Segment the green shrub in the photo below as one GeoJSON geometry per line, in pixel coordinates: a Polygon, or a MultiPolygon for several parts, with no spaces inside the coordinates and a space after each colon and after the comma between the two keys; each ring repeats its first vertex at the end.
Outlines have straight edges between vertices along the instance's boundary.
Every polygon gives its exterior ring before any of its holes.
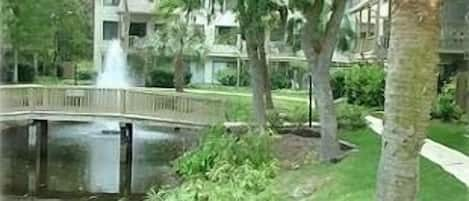
{"type": "Polygon", "coordinates": [[[288,78],[290,77],[286,75],[285,72],[278,71],[271,73],[271,76],[272,90],[281,89],[291,88],[291,80],[288,78]]]}
{"type": "Polygon", "coordinates": [[[252,120],[252,108],[251,104],[248,100],[240,98],[233,98],[229,100],[229,104],[226,104],[227,109],[226,107],[225,117],[226,121],[234,121],[232,122],[239,121],[243,121],[248,122],[252,120]]]}
{"type": "Polygon", "coordinates": [[[270,137],[268,136],[253,134],[248,134],[244,135],[239,139],[232,135],[224,133],[224,128],[220,127],[216,127],[210,129],[204,136],[199,147],[194,151],[187,153],[176,161],[176,168],[179,174],[185,177],[190,177],[196,175],[204,175],[220,162],[227,162],[233,165],[241,165],[249,162],[253,167],[258,168],[273,161],[273,157],[271,147],[270,137]]]}
{"type": "Polygon", "coordinates": [[[97,76],[97,72],[92,69],[80,69],[79,71],[78,69],[77,75],[77,79],[80,80],[95,80],[95,79],[97,76]]]}
{"type": "MultiPolygon", "coordinates": [[[[222,70],[217,72],[216,76],[218,81],[221,84],[225,86],[236,86],[237,82],[237,70],[233,68],[226,68],[222,70]]],[[[250,80],[249,82],[250,77],[249,72],[246,70],[241,70],[240,74],[239,83],[240,81],[240,86],[249,86],[250,80]]]]}
{"type": "Polygon", "coordinates": [[[242,200],[275,201],[280,199],[275,197],[273,193],[268,193],[267,195],[260,195],[261,193],[267,191],[266,186],[271,185],[275,174],[275,167],[267,166],[260,168],[255,168],[248,163],[240,166],[235,166],[225,163],[214,168],[207,174],[207,178],[194,178],[182,184],[181,186],[174,189],[164,189],[159,191],[151,190],[147,195],[146,201],[198,201],[202,200],[207,201],[227,201],[242,200]]]}
{"type": "Polygon", "coordinates": [[[296,106],[287,114],[287,118],[286,121],[300,125],[302,125],[309,120],[309,112],[307,104],[306,106],[296,106]]]}
{"type": "Polygon", "coordinates": [[[337,120],[340,128],[347,129],[357,129],[366,127],[366,122],[364,118],[370,111],[371,110],[363,106],[354,105],[350,104],[339,104],[336,109],[337,113],[337,120]]]}
{"type": "Polygon", "coordinates": [[[29,83],[33,82],[35,78],[34,75],[34,70],[33,66],[29,65],[19,65],[18,68],[18,81],[24,83],[29,83]]]}
{"type": "Polygon", "coordinates": [[[436,119],[440,119],[444,121],[455,121],[460,120],[463,114],[463,112],[461,108],[457,105],[454,99],[455,95],[455,90],[450,83],[447,86],[443,88],[443,92],[442,93],[438,95],[436,104],[434,106],[431,114],[432,118],[436,119]]]}
{"type": "Polygon", "coordinates": [[[267,119],[269,123],[270,128],[277,131],[277,130],[283,126],[284,120],[281,116],[279,112],[274,110],[271,110],[267,111],[267,119]]]}
{"type": "Polygon", "coordinates": [[[347,99],[350,104],[361,105],[371,107],[376,107],[383,108],[384,106],[385,73],[383,67],[371,66],[366,66],[364,67],[354,67],[350,70],[345,73],[345,95],[347,99]]]}
{"type": "Polygon", "coordinates": [[[345,88],[345,77],[346,73],[343,71],[336,71],[338,72],[334,72],[331,77],[331,81],[332,91],[334,99],[337,99],[345,96],[346,93],[345,88]]]}
{"type": "MultiPolygon", "coordinates": [[[[173,88],[174,86],[174,81],[173,83],[174,77],[174,72],[169,70],[163,69],[155,69],[151,71],[147,77],[145,84],[146,87],[156,87],[169,88],[173,88]]],[[[191,74],[188,72],[186,72],[185,77],[185,83],[187,84],[189,83],[191,78],[191,74]]]]}
{"type": "MultiPolygon", "coordinates": [[[[339,128],[346,129],[357,129],[366,127],[366,122],[364,118],[371,110],[363,106],[356,105],[350,104],[340,104],[336,105],[336,112],[337,120],[339,128]]],[[[314,111],[313,116],[313,120],[315,121],[319,121],[319,115],[317,111],[314,111]]]]}
{"type": "Polygon", "coordinates": [[[147,201],[216,201],[251,200],[257,200],[274,201],[277,199],[272,196],[261,197],[259,194],[266,191],[266,187],[270,185],[277,173],[277,166],[272,154],[271,143],[271,137],[264,135],[248,134],[238,137],[224,133],[224,129],[220,127],[216,127],[207,131],[203,138],[200,146],[195,150],[186,154],[176,161],[176,169],[186,180],[181,186],[171,189],[165,188],[160,190],[152,189],[147,195],[147,201]]]}
{"type": "Polygon", "coordinates": [[[217,75],[217,79],[220,83],[221,84],[225,86],[236,86],[237,82],[237,72],[235,69],[229,68],[227,68],[223,70],[217,72],[216,77],[217,75]]]}

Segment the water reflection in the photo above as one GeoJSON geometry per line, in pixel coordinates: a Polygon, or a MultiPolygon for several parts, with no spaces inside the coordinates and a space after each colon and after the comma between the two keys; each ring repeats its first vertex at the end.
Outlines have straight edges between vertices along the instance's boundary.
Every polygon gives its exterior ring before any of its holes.
{"type": "MultiPolygon", "coordinates": [[[[96,123],[77,123],[49,122],[48,157],[48,192],[83,193],[117,193],[119,189],[120,135],[107,135],[102,133],[103,128],[109,129],[109,123],[105,125],[96,123]]],[[[132,174],[132,193],[143,193],[153,186],[160,186],[178,182],[170,166],[170,162],[182,154],[184,150],[193,145],[196,136],[192,134],[184,134],[171,131],[135,125],[134,134],[132,174]]],[[[3,184],[7,193],[18,194],[26,194],[28,185],[28,164],[27,127],[19,124],[16,128],[5,131],[1,136],[3,144],[1,162],[7,182],[3,184]]],[[[114,125],[116,131],[119,127],[117,121],[114,125]]]]}

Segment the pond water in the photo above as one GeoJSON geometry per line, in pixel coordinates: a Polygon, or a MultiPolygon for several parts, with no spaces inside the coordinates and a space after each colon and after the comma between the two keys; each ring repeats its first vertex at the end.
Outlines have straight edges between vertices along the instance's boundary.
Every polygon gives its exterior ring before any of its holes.
{"type": "MultiPolygon", "coordinates": [[[[49,122],[48,155],[48,183],[47,192],[74,193],[118,193],[119,187],[120,139],[119,135],[102,134],[102,130],[112,129],[117,131],[119,127],[117,122],[93,123],[49,122]]],[[[169,163],[195,144],[197,137],[196,133],[178,132],[173,130],[150,127],[142,125],[134,125],[133,159],[132,168],[132,193],[144,193],[151,188],[173,183],[177,181],[169,163]]],[[[17,126],[7,129],[0,135],[1,149],[0,163],[4,176],[1,187],[6,194],[23,195],[28,193],[28,171],[34,166],[29,162],[34,156],[28,155],[28,128],[25,123],[18,122],[17,126]]]]}

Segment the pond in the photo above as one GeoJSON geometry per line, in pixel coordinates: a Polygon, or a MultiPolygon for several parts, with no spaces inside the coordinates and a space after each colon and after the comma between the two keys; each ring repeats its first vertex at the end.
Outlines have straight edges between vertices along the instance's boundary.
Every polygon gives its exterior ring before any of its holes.
{"type": "MultiPolygon", "coordinates": [[[[102,130],[119,130],[118,122],[82,123],[60,122],[49,122],[48,129],[49,133],[48,140],[47,185],[46,191],[49,195],[54,193],[83,194],[114,194],[119,192],[120,137],[118,134],[104,134],[102,130]]],[[[137,124],[134,128],[132,175],[131,189],[134,194],[144,193],[152,187],[157,187],[174,183],[178,180],[169,164],[188,149],[196,144],[197,138],[197,132],[178,131],[168,128],[151,127],[137,124]]],[[[15,126],[3,131],[1,137],[1,151],[0,162],[3,174],[2,188],[5,194],[14,195],[26,195],[28,191],[28,172],[34,165],[30,162],[35,156],[28,155],[28,125],[24,122],[17,122],[15,126]]]]}

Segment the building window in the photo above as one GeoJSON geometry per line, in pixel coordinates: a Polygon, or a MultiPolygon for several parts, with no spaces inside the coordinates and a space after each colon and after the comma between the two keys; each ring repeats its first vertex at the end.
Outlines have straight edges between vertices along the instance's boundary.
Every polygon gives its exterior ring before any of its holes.
{"type": "Polygon", "coordinates": [[[116,22],[108,21],[104,21],[103,24],[103,40],[110,40],[117,39],[118,37],[118,23],[116,22]]]}
{"type": "Polygon", "coordinates": [[[106,6],[118,6],[120,2],[120,0],[103,0],[103,4],[106,6]]]}
{"type": "Polygon", "coordinates": [[[130,24],[129,35],[132,36],[141,37],[145,37],[147,34],[147,24],[145,23],[132,23],[130,24]]]}
{"type": "Polygon", "coordinates": [[[217,26],[216,28],[215,41],[216,44],[229,45],[236,45],[237,43],[237,39],[238,31],[236,27],[221,26],[217,26]]]}

